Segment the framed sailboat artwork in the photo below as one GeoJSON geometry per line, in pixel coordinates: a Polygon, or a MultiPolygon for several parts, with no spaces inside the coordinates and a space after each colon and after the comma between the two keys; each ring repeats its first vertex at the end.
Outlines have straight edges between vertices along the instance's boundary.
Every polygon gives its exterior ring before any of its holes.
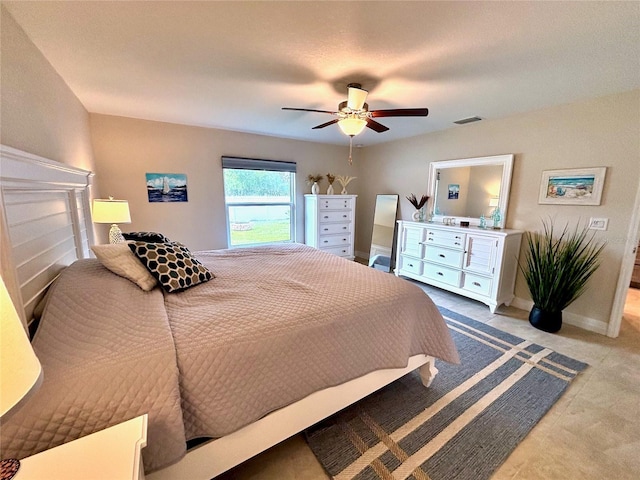
{"type": "Polygon", "coordinates": [[[188,202],[187,185],[187,178],[185,174],[165,173],[146,173],[146,181],[148,197],[148,202],[188,202]]]}

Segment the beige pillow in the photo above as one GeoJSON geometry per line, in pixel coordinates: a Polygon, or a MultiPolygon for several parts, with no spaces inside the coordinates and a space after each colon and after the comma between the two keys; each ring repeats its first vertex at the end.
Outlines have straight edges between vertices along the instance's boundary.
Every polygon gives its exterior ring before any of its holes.
{"type": "Polygon", "coordinates": [[[127,242],[122,243],[98,245],[90,247],[102,265],[114,273],[136,283],[139,287],[145,291],[150,291],[158,282],[130,249],[127,242]]]}

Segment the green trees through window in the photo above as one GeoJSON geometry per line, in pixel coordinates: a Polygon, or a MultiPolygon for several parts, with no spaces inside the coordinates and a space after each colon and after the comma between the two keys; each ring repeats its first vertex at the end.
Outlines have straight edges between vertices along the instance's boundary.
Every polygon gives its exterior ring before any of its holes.
{"type": "Polygon", "coordinates": [[[223,168],[223,176],[227,214],[228,246],[232,247],[294,241],[295,172],[285,171],[255,170],[244,168],[223,168]]]}

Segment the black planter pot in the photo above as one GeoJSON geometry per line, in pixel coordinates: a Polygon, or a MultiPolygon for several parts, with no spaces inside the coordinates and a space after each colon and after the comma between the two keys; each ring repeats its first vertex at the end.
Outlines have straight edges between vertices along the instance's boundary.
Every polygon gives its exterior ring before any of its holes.
{"type": "Polygon", "coordinates": [[[560,330],[562,326],[562,311],[554,312],[545,311],[534,305],[530,312],[529,319],[530,324],[536,328],[550,333],[554,333],[560,330]]]}

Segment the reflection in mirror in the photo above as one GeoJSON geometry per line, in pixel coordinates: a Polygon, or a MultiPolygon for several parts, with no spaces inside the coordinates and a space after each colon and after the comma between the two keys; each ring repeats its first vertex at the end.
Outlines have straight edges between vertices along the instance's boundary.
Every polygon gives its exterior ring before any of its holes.
{"type": "Polygon", "coordinates": [[[429,194],[433,200],[432,206],[433,220],[441,223],[445,218],[454,219],[457,223],[462,220],[469,221],[471,225],[478,226],[481,215],[485,217],[490,224],[489,218],[498,207],[500,213],[503,227],[506,219],[513,163],[513,154],[433,162],[429,166],[429,194]]]}
{"type": "Polygon", "coordinates": [[[458,217],[474,217],[478,218],[482,215],[488,217],[497,204],[499,197],[503,169],[502,165],[478,165],[472,166],[443,169],[438,170],[436,180],[437,184],[434,202],[434,214],[439,215],[458,217]]]}
{"type": "Polygon", "coordinates": [[[369,258],[369,266],[389,273],[393,267],[392,263],[395,238],[396,221],[399,195],[377,195],[374,216],[371,247],[369,258]]]}

